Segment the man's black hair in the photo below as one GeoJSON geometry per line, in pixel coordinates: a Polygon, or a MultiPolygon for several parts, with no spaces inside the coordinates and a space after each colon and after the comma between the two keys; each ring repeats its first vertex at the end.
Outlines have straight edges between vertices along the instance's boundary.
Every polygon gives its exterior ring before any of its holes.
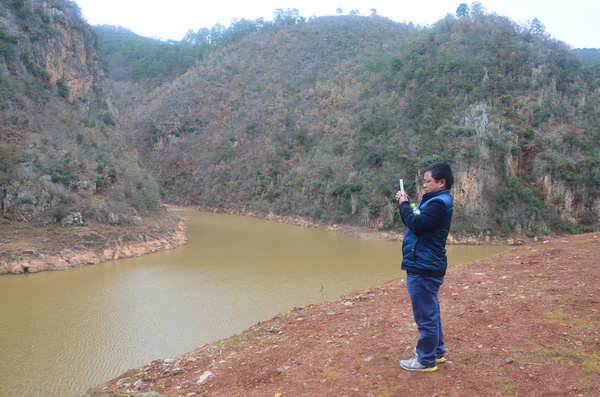
{"type": "Polygon", "coordinates": [[[453,186],[454,180],[453,172],[449,164],[438,162],[432,164],[425,168],[424,172],[431,172],[431,175],[436,182],[438,182],[442,179],[445,179],[446,183],[446,189],[450,189],[453,186]]]}

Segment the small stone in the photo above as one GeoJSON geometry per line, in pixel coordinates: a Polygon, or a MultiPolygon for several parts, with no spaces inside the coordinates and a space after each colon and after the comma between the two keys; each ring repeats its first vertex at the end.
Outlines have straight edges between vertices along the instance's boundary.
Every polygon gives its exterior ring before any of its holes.
{"type": "Polygon", "coordinates": [[[506,364],[508,364],[513,363],[513,359],[509,358],[506,359],[506,364]]]}
{"type": "Polygon", "coordinates": [[[197,383],[200,384],[204,383],[212,374],[213,373],[209,371],[205,371],[200,377],[197,383]]]}

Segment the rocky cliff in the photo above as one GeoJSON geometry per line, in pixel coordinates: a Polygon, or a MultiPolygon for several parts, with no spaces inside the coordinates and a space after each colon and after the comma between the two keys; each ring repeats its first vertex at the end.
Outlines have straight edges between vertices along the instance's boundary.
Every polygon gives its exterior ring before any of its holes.
{"type": "MultiPolygon", "coordinates": [[[[3,36],[3,56],[0,66],[0,78],[6,86],[2,93],[2,168],[0,212],[4,218],[20,221],[29,221],[48,213],[62,201],[60,197],[68,196],[73,188],[94,194],[94,180],[71,180],[67,169],[58,169],[55,161],[62,154],[62,163],[69,167],[74,153],[68,140],[75,134],[83,132],[94,134],[92,127],[96,124],[101,111],[105,112],[103,117],[114,120],[116,115],[113,109],[110,91],[110,81],[99,62],[92,30],[84,22],[75,3],[71,2],[33,0],[4,2],[0,3],[0,30],[3,36]],[[85,120],[85,125],[76,125],[79,120],[85,120]]],[[[75,218],[81,219],[81,214],[74,214],[75,218]]]]}
{"type": "MultiPolygon", "coordinates": [[[[98,53],[95,33],[83,19],[76,3],[68,0],[2,0],[0,7],[0,215],[8,231],[13,222],[32,222],[37,228],[46,227],[50,235],[55,226],[65,228],[110,225],[114,227],[106,241],[118,239],[120,228],[134,227],[143,229],[152,227],[146,222],[148,216],[165,223],[165,234],[174,228],[169,215],[161,204],[156,183],[136,154],[129,149],[118,130],[118,113],[113,104],[112,85],[104,60],[98,53]]],[[[3,241],[11,241],[10,236],[3,236],[3,241]]]]}
{"type": "MultiPolygon", "coordinates": [[[[85,104],[82,108],[90,112],[92,116],[97,115],[102,109],[114,117],[115,113],[111,96],[111,83],[98,53],[95,34],[91,28],[83,19],[77,5],[73,1],[16,0],[0,2],[0,29],[3,33],[3,39],[5,46],[2,74],[4,79],[16,78],[39,77],[51,86],[53,93],[68,101],[76,99],[85,104]]],[[[12,105],[14,111],[26,104],[18,102],[12,105]]]]}

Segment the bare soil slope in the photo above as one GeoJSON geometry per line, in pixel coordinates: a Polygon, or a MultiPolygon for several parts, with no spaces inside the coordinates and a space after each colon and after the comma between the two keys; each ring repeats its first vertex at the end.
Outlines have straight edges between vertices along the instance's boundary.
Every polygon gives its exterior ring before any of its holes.
{"type": "Polygon", "coordinates": [[[440,293],[448,352],[437,372],[415,373],[402,370],[398,360],[409,357],[418,337],[404,280],[400,279],[375,288],[350,294],[338,300],[296,309],[256,325],[241,334],[215,344],[198,347],[195,351],[173,359],[157,360],[141,368],[132,370],[88,392],[90,396],[147,395],[207,396],[483,396],[509,395],[532,396],[600,396],[600,233],[557,238],[514,248],[503,254],[471,263],[452,266],[440,293]]]}

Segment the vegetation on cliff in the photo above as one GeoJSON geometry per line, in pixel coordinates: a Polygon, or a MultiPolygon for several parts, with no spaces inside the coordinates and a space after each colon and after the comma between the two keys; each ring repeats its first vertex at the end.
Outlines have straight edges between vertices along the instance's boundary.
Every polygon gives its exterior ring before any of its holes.
{"type": "Polygon", "coordinates": [[[113,104],[111,82],[107,72],[107,66],[98,52],[96,34],[82,18],[79,7],[71,0],[44,1],[1,0],[0,5],[0,148],[0,214],[4,221],[31,221],[40,226],[51,226],[55,223],[66,225],[85,225],[88,221],[123,225],[139,223],[142,217],[160,206],[158,187],[139,157],[129,148],[117,127],[118,113],[113,104]]]}
{"type": "Polygon", "coordinates": [[[307,21],[290,11],[277,10],[274,21],[235,21],[229,29],[191,31],[182,44],[196,49],[197,64],[178,77],[181,69],[160,85],[143,84],[147,92],[136,91],[130,84],[118,85],[119,103],[129,145],[136,148],[162,186],[165,199],[176,203],[244,209],[387,229],[400,226],[393,196],[401,176],[411,197],[418,197],[420,170],[433,161],[451,161],[457,175],[454,232],[499,235],[595,231],[598,221],[600,182],[599,68],[584,66],[570,47],[552,38],[538,19],[523,27],[508,18],[487,12],[478,1],[427,27],[394,22],[375,14],[367,17],[352,15],[313,18],[307,21]]]}

